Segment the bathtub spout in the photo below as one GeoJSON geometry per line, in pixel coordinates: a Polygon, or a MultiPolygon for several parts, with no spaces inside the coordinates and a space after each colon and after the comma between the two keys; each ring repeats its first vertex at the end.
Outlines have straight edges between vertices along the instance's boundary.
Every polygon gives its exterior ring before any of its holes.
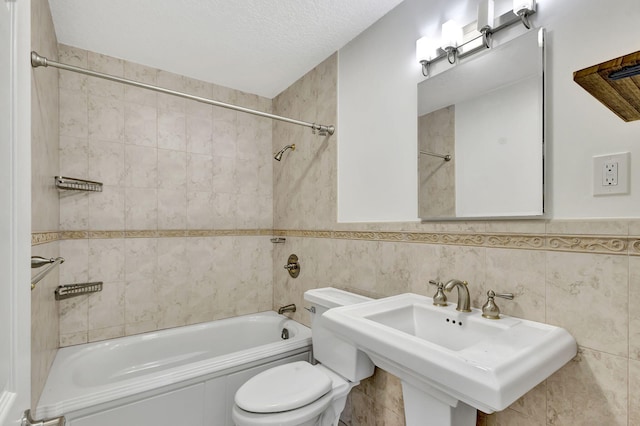
{"type": "Polygon", "coordinates": [[[282,314],[286,312],[296,312],[296,305],[294,304],[291,304],[280,307],[278,310],[278,314],[282,314]]]}

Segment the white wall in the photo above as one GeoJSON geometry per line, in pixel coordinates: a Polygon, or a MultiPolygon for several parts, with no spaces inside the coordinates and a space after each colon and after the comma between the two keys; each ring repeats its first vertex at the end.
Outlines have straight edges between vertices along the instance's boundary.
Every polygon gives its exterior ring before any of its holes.
{"type": "MultiPolygon", "coordinates": [[[[551,218],[638,217],[640,202],[640,122],[625,123],[574,82],[571,77],[574,71],[639,50],[640,28],[637,24],[640,8],[639,0],[616,0],[608,3],[597,0],[538,0],[538,13],[531,19],[534,25],[547,27],[547,191],[546,208],[551,218]],[[631,194],[605,197],[592,197],[592,156],[623,151],[631,151],[631,194]]],[[[440,23],[452,18],[464,25],[476,19],[477,3],[458,0],[407,0],[339,51],[338,102],[339,107],[338,188],[338,220],[342,222],[377,221],[417,221],[417,171],[416,148],[417,140],[416,85],[422,78],[415,56],[415,41],[422,36],[438,36],[440,23]]],[[[511,1],[497,0],[496,13],[505,12],[511,1]]]]}

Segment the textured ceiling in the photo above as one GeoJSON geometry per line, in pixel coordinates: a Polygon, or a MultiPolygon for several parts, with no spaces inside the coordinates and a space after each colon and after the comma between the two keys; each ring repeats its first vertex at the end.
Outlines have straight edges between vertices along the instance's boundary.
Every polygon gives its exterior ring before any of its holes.
{"type": "Polygon", "coordinates": [[[49,0],[55,26],[58,42],[96,52],[271,98],[278,94],[401,2],[401,0],[49,0]]]}

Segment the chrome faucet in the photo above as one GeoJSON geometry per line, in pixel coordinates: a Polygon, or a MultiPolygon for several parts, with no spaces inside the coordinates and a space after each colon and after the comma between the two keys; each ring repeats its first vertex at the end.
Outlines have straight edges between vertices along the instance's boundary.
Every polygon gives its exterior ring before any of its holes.
{"type": "Polygon", "coordinates": [[[286,312],[296,312],[296,305],[294,304],[291,304],[280,307],[278,310],[278,314],[282,314],[286,312]]]}
{"type": "Polygon", "coordinates": [[[466,281],[462,281],[457,279],[453,279],[448,281],[444,287],[444,291],[451,292],[456,287],[458,291],[458,300],[456,310],[462,312],[471,312],[470,305],[470,297],[466,281]]]}

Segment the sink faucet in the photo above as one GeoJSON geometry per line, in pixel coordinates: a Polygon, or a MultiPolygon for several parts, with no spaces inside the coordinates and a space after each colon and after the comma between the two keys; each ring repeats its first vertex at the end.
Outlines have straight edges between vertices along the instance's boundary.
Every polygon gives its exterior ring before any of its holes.
{"type": "Polygon", "coordinates": [[[470,297],[466,281],[462,281],[457,279],[452,279],[445,284],[444,290],[448,292],[452,292],[453,288],[457,288],[458,292],[458,300],[456,310],[462,312],[471,312],[470,305],[470,297]]]}

